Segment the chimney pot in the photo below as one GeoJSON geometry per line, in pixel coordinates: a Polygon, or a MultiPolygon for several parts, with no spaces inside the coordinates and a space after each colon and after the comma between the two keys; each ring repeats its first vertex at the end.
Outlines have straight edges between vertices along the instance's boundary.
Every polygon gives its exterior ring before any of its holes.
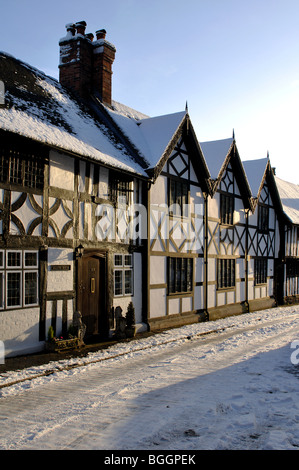
{"type": "Polygon", "coordinates": [[[105,29],[101,29],[101,30],[96,31],[97,40],[101,39],[105,39],[106,35],[106,31],[105,29]]]}
{"type": "Polygon", "coordinates": [[[94,37],[93,33],[89,33],[85,36],[92,42],[94,38],[94,37]]]}
{"type": "Polygon", "coordinates": [[[73,36],[75,35],[75,24],[71,23],[67,23],[69,24],[66,24],[66,28],[67,32],[68,35],[73,36]]]}
{"type": "Polygon", "coordinates": [[[75,25],[77,32],[77,34],[85,35],[85,30],[87,25],[85,21],[79,21],[81,22],[77,22],[75,25]]]}

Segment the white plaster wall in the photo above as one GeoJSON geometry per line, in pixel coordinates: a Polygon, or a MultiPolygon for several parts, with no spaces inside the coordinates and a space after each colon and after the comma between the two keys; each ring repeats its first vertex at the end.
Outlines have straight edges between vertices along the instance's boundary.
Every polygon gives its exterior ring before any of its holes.
{"type": "Polygon", "coordinates": [[[50,149],[49,160],[49,176],[50,186],[70,190],[74,190],[74,158],[64,155],[50,149]]]}
{"type": "Polygon", "coordinates": [[[231,304],[236,302],[235,296],[235,292],[233,291],[227,291],[227,298],[226,302],[227,304],[231,304]]]}
{"type": "Polygon", "coordinates": [[[73,280],[73,250],[64,248],[48,248],[48,264],[47,287],[47,291],[50,292],[69,291],[74,289],[73,280]],[[70,265],[71,269],[68,271],[51,271],[51,265],[70,265]]]}
{"type": "Polygon", "coordinates": [[[254,213],[250,212],[249,211],[249,216],[248,220],[249,224],[250,225],[254,226],[254,229],[255,231],[258,224],[258,208],[257,206],[254,213]]]}
{"type": "Polygon", "coordinates": [[[122,309],[122,315],[125,316],[129,304],[132,300],[135,310],[135,321],[137,325],[137,330],[141,332],[142,326],[140,325],[142,322],[142,258],[140,253],[134,253],[134,288],[133,295],[127,296],[121,296],[113,298],[113,306],[115,307],[120,306],[122,309]]]}
{"type": "MultiPolygon", "coordinates": [[[[221,306],[226,304],[226,296],[225,292],[218,291],[217,294],[217,306],[221,306]]],[[[229,303],[228,301],[227,303],[229,303]]]]}
{"type": "Polygon", "coordinates": [[[242,258],[238,258],[240,259],[236,259],[236,279],[245,278],[245,260],[242,258]]]}
{"type": "Polygon", "coordinates": [[[192,297],[183,297],[182,300],[182,313],[187,312],[189,312],[193,310],[193,301],[192,297]]]}
{"type": "MultiPolygon", "coordinates": [[[[13,212],[14,215],[19,218],[19,219],[23,224],[26,234],[28,230],[30,225],[36,218],[40,217],[40,214],[36,212],[32,206],[28,196],[27,196],[26,200],[18,210],[13,212]]],[[[40,195],[34,195],[32,196],[41,209],[42,211],[43,205],[43,197],[40,195]]],[[[18,200],[22,193],[13,191],[11,193],[11,202],[13,203],[18,200]]],[[[41,236],[42,232],[42,223],[40,223],[35,229],[32,234],[34,236],[41,236]]],[[[19,231],[18,227],[11,221],[10,228],[10,233],[13,234],[18,235],[19,231]]]]}
{"type": "Polygon", "coordinates": [[[180,313],[180,299],[178,298],[169,298],[168,301],[168,311],[169,315],[173,314],[177,314],[180,313]]]}
{"type": "Polygon", "coordinates": [[[245,301],[245,282],[237,282],[236,285],[236,302],[241,302],[245,301]]]}
{"type": "Polygon", "coordinates": [[[108,169],[104,167],[100,167],[99,182],[98,193],[98,197],[100,197],[106,199],[108,198],[108,194],[109,176],[109,171],[108,169]]]}
{"type": "Polygon", "coordinates": [[[211,258],[209,259],[208,260],[208,281],[216,281],[217,265],[217,259],[215,258],[211,258]]]}
{"type": "Polygon", "coordinates": [[[204,215],[204,199],[201,192],[200,188],[191,184],[190,187],[190,200],[191,212],[195,213],[198,215],[204,215]]]}
{"type": "Polygon", "coordinates": [[[207,291],[208,299],[208,308],[211,308],[216,306],[216,285],[208,285],[207,291]]]}
{"type": "Polygon", "coordinates": [[[203,282],[204,280],[204,258],[195,258],[194,264],[195,274],[195,282],[203,282]]]}
{"type": "Polygon", "coordinates": [[[167,315],[166,314],[166,288],[160,288],[156,289],[150,289],[150,318],[158,317],[167,315]]]}
{"type": "Polygon", "coordinates": [[[166,266],[167,264],[166,257],[162,256],[152,256],[154,255],[150,256],[150,284],[160,284],[165,283],[167,282],[166,275],[166,266]]]}
{"type": "Polygon", "coordinates": [[[203,286],[196,286],[194,289],[194,310],[199,310],[204,308],[204,303],[203,286]]]}
{"type": "Polygon", "coordinates": [[[197,182],[198,180],[192,164],[190,160],[189,159],[190,171],[190,181],[197,182]]]}
{"type": "Polygon", "coordinates": [[[167,178],[164,176],[160,175],[155,182],[151,187],[150,194],[150,204],[167,204],[168,199],[167,196],[167,178]]]}
{"type": "Polygon", "coordinates": [[[276,215],[274,209],[270,208],[269,209],[269,227],[270,229],[274,229],[275,227],[276,219],[276,215]]]}
{"type": "Polygon", "coordinates": [[[208,198],[208,216],[212,218],[219,218],[220,211],[219,194],[217,192],[213,198],[209,197],[208,198]]]}
{"type": "Polygon", "coordinates": [[[4,342],[5,352],[5,357],[20,355],[42,350],[44,346],[44,342],[39,342],[39,321],[40,311],[39,307],[34,307],[34,308],[0,311],[0,340],[4,342]]]}
{"type": "Polygon", "coordinates": [[[85,192],[85,182],[86,168],[86,164],[84,161],[80,161],[79,164],[79,173],[78,188],[79,192],[85,192]]]}
{"type": "Polygon", "coordinates": [[[248,283],[248,300],[253,300],[255,298],[254,295],[254,282],[253,280],[249,280],[248,283]]]}
{"type": "MultiPolygon", "coordinates": [[[[68,200],[67,199],[64,203],[65,207],[64,208],[62,203],[61,202],[55,213],[51,215],[51,219],[54,221],[58,228],[60,234],[62,231],[64,227],[68,222],[72,220],[70,216],[67,214],[66,210],[69,210],[70,213],[73,214],[73,202],[68,200]]],[[[73,227],[71,226],[67,231],[64,238],[69,238],[67,239],[73,238],[73,227]]],[[[55,203],[57,198],[49,197],[49,208],[51,208],[55,203]]],[[[51,236],[50,230],[49,232],[49,236],[51,236]]]]}

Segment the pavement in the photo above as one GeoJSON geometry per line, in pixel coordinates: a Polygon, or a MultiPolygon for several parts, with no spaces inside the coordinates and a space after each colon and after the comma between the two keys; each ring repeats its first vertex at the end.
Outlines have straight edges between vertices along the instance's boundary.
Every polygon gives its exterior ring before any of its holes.
{"type": "Polygon", "coordinates": [[[21,370],[32,367],[48,364],[49,362],[70,359],[76,357],[85,357],[91,352],[96,352],[109,347],[120,342],[127,342],[135,339],[147,337],[156,333],[146,332],[138,333],[133,339],[117,340],[113,340],[99,341],[95,338],[94,340],[90,340],[88,344],[86,344],[79,348],[65,351],[57,352],[42,351],[37,353],[20,356],[5,358],[5,364],[0,364],[0,374],[5,372],[21,370]]]}

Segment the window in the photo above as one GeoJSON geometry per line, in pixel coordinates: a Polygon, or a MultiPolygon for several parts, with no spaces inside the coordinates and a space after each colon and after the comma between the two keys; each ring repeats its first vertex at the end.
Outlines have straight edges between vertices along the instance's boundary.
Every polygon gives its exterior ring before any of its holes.
{"type": "Polygon", "coordinates": [[[223,258],[219,259],[218,258],[217,267],[218,289],[231,288],[235,286],[235,259],[223,258]]]}
{"type": "Polygon", "coordinates": [[[193,291],[193,258],[180,258],[168,257],[168,292],[169,294],[189,292],[193,291]]]}
{"type": "Polygon", "coordinates": [[[220,207],[221,215],[220,213],[221,219],[221,223],[227,225],[233,225],[234,205],[234,199],[232,196],[228,195],[221,194],[220,197],[220,207]]]}
{"type": "Polygon", "coordinates": [[[288,278],[292,278],[297,277],[299,276],[299,260],[297,259],[287,259],[286,262],[286,274],[288,278]]]}
{"type": "Polygon", "coordinates": [[[259,232],[267,233],[268,232],[269,224],[269,208],[268,206],[262,205],[260,204],[258,207],[258,228],[259,232]]]}
{"type": "Polygon", "coordinates": [[[265,258],[256,258],[254,262],[254,275],[255,285],[264,284],[267,282],[267,259],[265,258]]]}
{"type": "Polygon", "coordinates": [[[110,198],[116,205],[120,207],[124,207],[129,206],[132,202],[133,189],[132,180],[125,178],[122,174],[122,177],[110,170],[110,184],[109,182],[110,190],[110,198]]]}
{"type": "Polygon", "coordinates": [[[33,152],[22,152],[15,150],[0,148],[0,182],[4,183],[21,185],[26,187],[38,189],[42,189],[44,182],[44,165],[42,159],[31,153],[33,152]]]}
{"type": "Polygon", "coordinates": [[[8,251],[0,250],[0,309],[33,306],[38,305],[39,301],[38,296],[38,252],[36,251],[6,250],[8,251]]]}
{"type": "Polygon", "coordinates": [[[188,214],[186,214],[188,201],[188,183],[177,180],[169,179],[169,214],[172,215],[184,216],[188,214]]]}
{"type": "Polygon", "coordinates": [[[133,272],[132,255],[114,254],[114,296],[118,296],[133,295],[133,272]]]}

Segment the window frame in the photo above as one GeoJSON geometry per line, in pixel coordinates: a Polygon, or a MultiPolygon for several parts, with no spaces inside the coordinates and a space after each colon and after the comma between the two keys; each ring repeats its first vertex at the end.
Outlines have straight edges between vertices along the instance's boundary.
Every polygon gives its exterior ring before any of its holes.
{"type": "Polygon", "coordinates": [[[45,180],[44,177],[44,157],[37,154],[31,150],[20,150],[17,148],[11,149],[4,146],[0,148],[0,182],[4,184],[32,189],[39,191],[43,190],[45,180]]]}
{"type": "Polygon", "coordinates": [[[267,285],[268,271],[268,259],[264,257],[259,257],[254,259],[254,285],[257,286],[267,285]]]}
{"type": "MultiPolygon", "coordinates": [[[[32,307],[38,307],[40,299],[39,286],[39,250],[22,250],[8,249],[6,250],[0,250],[3,253],[2,258],[3,262],[0,266],[0,274],[2,277],[2,281],[0,278],[0,283],[2,282],[2,299],[0,298],[0,310],[9,310],[32,307]],[[9,305],[9,297],[8,293],[9,283],[9,276],[12,274],[19,274],[19,293],[18,297],[19,301],[17,305],[9,305]],[[26,273],[34,273],[36,281],[35,290],[35,295],[36,303],[26,303],[26,273]],[[20,253],[20,261],[15,266],[9,265],[8,261],[9,259],[9,253],[20,253]],[[36,261],[34,265],[29,265],[26,262],[26,253],[34,253],[36,256],[36,261]]],[[[0,296],[1,298],[1,288],[0,290],[0,296]]]]}
{"type": "Polygon", "coordinates": [[[115,298],[134,296],[134,275],[133,258],[132,254],[123,253],[114,254],[113,273],[113,293],[115,298]],[[116,272],[121,273],[120,281],[121,287],[121,293],[116,293],[116,272]],[[126,276],[129,271],[131,273],[130,288],[130,292],[126,292],[126,276]],[[116,257],[121,257],[121,264],[115,264],[116,257]],[[130,263],[126,262],[126,257],[130,256],[130,263]]]}
{"type": "Polygon", "coordinates": [[[12,310],[13,309],[20,308],[23,306],[22,303],[22,290],[23,292],[22,285],[22,269],[17,270],[13,269],[11,269],[6,271],[6,277],[5,275],[6,281],[6,290],[5,288],[6,297],[5,301],[6,309],[12,310]],[[8,305],[8,297],[9,299],[8,292],[8,276],[11,274],[19,274],[20,278],[20,284],[19,302],[20,300],[19,304],[15,305],[8,305]]]}
{"type": "Polygon", "coordinates": [[[38,269],[38,261],[39,263],[38,256],[38,251],[32,250],[24,250],[23,255],[23,267],[30,270],[31,269],[38,269]],[[27,265],[26,262],[26,254],[29,254],[27,253],[32,253],[36,254],[36,264],[34,265],[27,265]]]}
{"type": "Polygon", "coordinates": [[[217,290],[224,291],[222,290],[233,289],[236,287],[236,258],[226,258],[222,257],[217,259],[217,290]]]}
{"type": "Polygon", "coordinates": [[[188,294],[192,294],[194,289],[193,285],[194,269],[194,257],[181,257],[169,256],[167,259],[167,294],[171,296],[173,295],[188,294]],[[185,266],[182,266],[184,262],[185,266]]]}
{"type": "Polygon", "coordinates": [[[10,249],[6,250],[6,263],[5,265],[6,269],[10,270],[13,269],[18,269],[16,268],[22,269],[23,266],[22,261],[22,250],[19,250],[10,249]],[[10,253],[19,253],[20,255],[20,264],[18,265],[9,266],[8,263],[8,254],[10,253]]]}
{"type": "Polygon", "coordinates": [[[190,188],[188,182],[184,180],[179,180],[170,177],[168,180],[168,201],[169,215],[172,216],[183,217],[187,217],[189,213],[186,213],[186,209],[188,211],[189,196],[189,192],[190,188]]]}
{"type": "Polygon", "coordinates": [[[230,194],[226,194],[220,193],[220,217],[221,225],[232,226],[234,225],[234,219],[235,205],[234,196],[230,194]]]}
{"type": "Polygon", "coordinates": [[[258,206],[258,219],[257,224],[259,233],[269,233],[269,215],[270,211],[269,210],[269,206],[261,203],[259,203],[258,206]]]}
{"type": "Polygon", "coordinates": [[[23,306],[26,307],[30,307],[38,305],[39,297],[39,275],[38,270],[34,269],[30,270],[26,269],[27,270],[23,270],[23,306]],[[36,274],[36,302],[34,303],[26,303],[26,284],[25,277],[27,273],[31,273],[36,274]]]}
{"type": "Polygon", "coordinates": [[[2,270],[0,272],[0,282],[2,285],[0,288],[0,310],[4,310],[5,308],[5,300],[6,296],[5,295],[5,272],[6,271],[2,270]],[[1,278],[2,276],[2,280],[1,282],[1,278]]]}

